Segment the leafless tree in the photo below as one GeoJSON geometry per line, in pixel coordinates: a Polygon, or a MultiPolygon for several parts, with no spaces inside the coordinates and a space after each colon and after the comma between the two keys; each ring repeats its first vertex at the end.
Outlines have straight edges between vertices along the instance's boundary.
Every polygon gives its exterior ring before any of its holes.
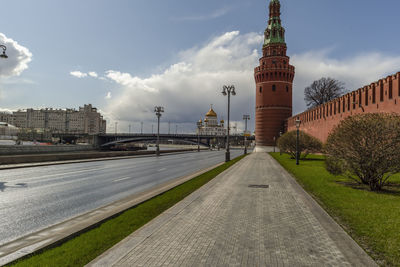
{"type": "Polygon", "coordinates": [[[328,171],[335,175],[344,175],[361,183],[367,184],[372,191],[380,191],[392,175],[400,172],[400,116],[396,114],[378,113],[369,113],[351,116],[342,121],[332,132],[329,136],[325,148],[327,156],[326,165],[328,171]]]}
{"type": "Polygon", "coordinates": [[[310,86],[306,87],[304,92],[305,96],[305,101],[308,107],[314,107],[323,104],[340,96],[347,92],[343,82],[333,79],[328,77],[328,78],[323,77],[323,78],[313,82],[310,86]]]}

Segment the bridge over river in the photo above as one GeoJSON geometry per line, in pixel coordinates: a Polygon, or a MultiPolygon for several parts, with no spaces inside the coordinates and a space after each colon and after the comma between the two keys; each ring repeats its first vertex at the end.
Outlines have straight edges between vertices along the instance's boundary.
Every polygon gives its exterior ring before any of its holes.
{"type": "MultiPolygon", "coordinates": [[[[136,142],[146,143],[155,142],[157,139],[157,134],[126,134],[122,133],[120,134],[101,134],[93,136],[93,144],[98,147],[106,147],[118,144],[136,142]]],[[[214,146],[224,147],[226,142],[226,136],[208,135],[186,134],[160,134],[160,142],[177,141],[182,143],[193,144],[197,144],[199,138],[201,145],[209,147],[214,146]]],[[[244,143],[244,136],[236,135],[231,135],[230,138],[230,143],[233,144],[240,145],[244,143]]],[[[247,137],[247,140],[254,140],[254,136],[250,136],[252,137],[247,137]]]]}

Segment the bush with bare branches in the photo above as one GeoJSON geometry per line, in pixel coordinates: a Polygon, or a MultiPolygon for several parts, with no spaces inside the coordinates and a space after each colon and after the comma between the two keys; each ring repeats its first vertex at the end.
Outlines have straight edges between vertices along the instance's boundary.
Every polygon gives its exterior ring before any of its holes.
{"type": "Polygon", "coordinates": [[[396,114],[378,113],[370,113],[351,116],[342,121],[330,134],[325,147],[325,151],[327,155],[326,166],[328,171],[335,175],[344,175],[361,183],[367,184],[372,191],[380,191],[392,175],[400,172],[400,116],[396,114]]]}
{"type": "MultiPolygon", "coordinates": [[[[309,153],[314,153],[321,152],[322,148],[322,143],[316,138],[304,132],[300,131],[299,134],[299,150],[302,159],[306,158],[309,153]]],[[[278,140],[278,147],[280,151],[288,154],[293,158],[297,157],[296,156],[296,141],[297,135],[296,131],[290,131],[281,136],[278,140]]]]}

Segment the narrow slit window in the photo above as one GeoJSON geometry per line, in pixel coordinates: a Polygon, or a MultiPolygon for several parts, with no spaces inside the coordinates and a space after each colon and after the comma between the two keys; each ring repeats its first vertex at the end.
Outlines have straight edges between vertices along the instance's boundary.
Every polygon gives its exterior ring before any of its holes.
{"type": "Polygon", "coordinates": [[[372,91],[372,103],[375,104],[376,102],[376,90],[375,86],[373,86],[372,91]]]}

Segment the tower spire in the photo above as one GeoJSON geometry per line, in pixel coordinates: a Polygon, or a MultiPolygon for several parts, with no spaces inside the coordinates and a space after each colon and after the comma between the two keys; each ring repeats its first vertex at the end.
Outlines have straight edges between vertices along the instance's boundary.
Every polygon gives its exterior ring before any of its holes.
{"type": "Polygon", "coordinates": [[[269,16],[268,25],[264,33],[264,46],[266,46],[270,44],[285,44],[285,30],[283,27],[282,28],[280,14],[281,16],[280,9],[281,6],[279,0],[271,0],[271,1],[269,5],[269,16]]]}

